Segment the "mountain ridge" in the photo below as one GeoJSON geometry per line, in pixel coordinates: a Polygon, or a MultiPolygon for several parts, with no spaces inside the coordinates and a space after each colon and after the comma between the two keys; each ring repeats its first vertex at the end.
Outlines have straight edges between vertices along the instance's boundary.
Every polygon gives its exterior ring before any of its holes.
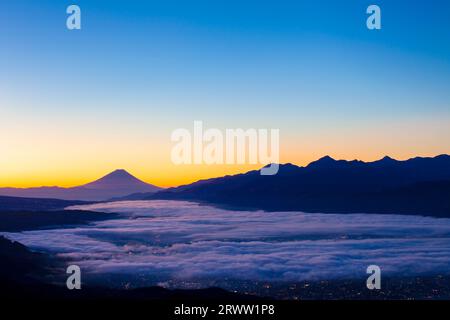
{"type": "Polygon", "coordinates": [[[261,209],[271,211],[289,210],[311,212],[338,213],[391,213],[431,215],[450,218],[450,155],[443,154],[435,157],[417,157],[406,160],[397,160],[387,157],[372,162],[337,160],[330,157],[324,157],[304,167],[287,164],[280,165],[278,174],[271,176],[263,176],[256,170],[241,174],[197,181],[191,184],[163,190],[153,194],[141,195],[140,199],[165,199],[198,201],[223,206],[247,209],[261,209]]]}
{"type": "MultiPolygon", "coordinates": [[[[330,164],[346,166],[353,165],[364,165],[377,166],[381,164],[396,165],[404,163],[405,165],[415,161],[439,159],[444,159],[450,161],[450,155],[443,154],[433,157],[415,157],[404,160],[397,160],[388,156],[385,156],[378,160],[366,162],[359,160],[336,160],[329,156],[328,155],[311,162],[305,166],[300,166],[290,163],[279,164],[279,172],[276,174],[285,174],[287,170],[292,171],[310,168],[324,169],[328,169],[330,164]]],[[[203,184],[214,181],[218,179],[225,179],[231,177],[236,177],[246,175],[260,175],[260,170],[252,170],[247,172],[234,175],[228,175],[221,177],[202,179],[189,184],[168,188],[162,191],[170,191],[181,188],[184,189],[184,188],[198,184],[203,184]]],[[[270,178],[272,176],[266,176],[270,178]]]]}

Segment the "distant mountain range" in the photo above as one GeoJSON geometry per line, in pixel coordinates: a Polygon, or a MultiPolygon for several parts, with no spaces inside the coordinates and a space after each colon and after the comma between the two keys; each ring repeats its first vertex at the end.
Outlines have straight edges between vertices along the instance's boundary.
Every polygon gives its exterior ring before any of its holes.
{"type": "Polygon", "coordinates": [[[294,210],[309,212],[338,213],[389,213],[431,215],[442,217],[450,217],[450,155],[441,155],[433,158],[415,158],[404,161],[398,161],[388,157],[372,162],[336,160],[328,156],[322,158],[304,167],[288,164],[281,165],[278,174],[271,176],[260,175],[260,171],[252,171],[242,174],[198,181],[192,184],[164,190],[151,194],[133,194],[124,199],[173,199],[199,201],[229,207],[251,209],[262,209],[271,211],[294,210]]]}
{"type": "MultiPolygon", "coordinates": [[[[241,209],[261,209],[270,211],[295,210],[309,212],[338,213],[389,213],[431,215],[441,217],[450,217],[450,155],[440,155],[433,158],[416,157],[405,161],[399,161],[388,157],[372,162],[336,160],[327,156],[302,167],[291,164],[280,165],[278,174],[271,176],[260,175],[259,170],[251,171],[246,173],[205,180],[174,188],[162,189],[139,180],[124,170],[117,170],[96,181],[82,186],[71,188],[47,187],[23,189],[11,188],[0,188],[0,195],[19,197],[93,201],[122,200],[142,200],[159,199],[188,200],[241,209]]],[[[17,205],[18,199],[2,199],[9,206],[17,205]]],[[[34,199],[24,199],[28,207],[32,208],[34,199]]],[[[52,206],[61,205],[54,200],[49,199],[52,206]]]]}
{"type": "Polygon", "coordinates": [[[132,193],[144,193],[149,194],[161,190],[161,188],[155,186],[144,182],[138,179],[124,170],[117,170],[93,182],[80,186],[70,188],[52,187],[22,188],[0,188],[0,195],[5,196],[35,198],[50,198],[66,200],[101,201],[105,201],[115,197],[120,197],[128,195],[132,193]]]}

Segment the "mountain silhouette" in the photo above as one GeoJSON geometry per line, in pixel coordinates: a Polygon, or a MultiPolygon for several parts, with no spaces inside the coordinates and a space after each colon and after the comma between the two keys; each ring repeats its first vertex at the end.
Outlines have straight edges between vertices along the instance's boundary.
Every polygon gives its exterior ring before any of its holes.
{"type": "Polygon", "coordinates": [[[450,217],[450,155],[441,155],[433,158],[414,158],[404,161],[399,161],[388,157],[372,162],[336,160],[328,156],[322,158],[304,167],[287,164],[280,165],[278,174],[271,176],[261,176],[259,170],[237,175],[199,181],[189,185],[164,190],[154,194],[140,195],[140,199],[177,199],[199,201],[230,207],[249,209],[261,209],[273,211],[288,210],[296,210],[308,212],[341,213],[388,213],[429,215],[450,217]]]}
{"type": "Polygon", "coordinates": [[[126,171],[122,169],[118,169],[97,180],[87,184],[83,185],[82,187],[87,189],[102,190],[111,190],[124,189],[125,191],[131,188],[137,188],[148,189],[150,185],[153,188],[157,188],[138,179],[126,171]]]}
{"type": "Polygon", "coordinates": [[[119,169],[114,171],[95,181],[79,186],[70,188],[52,187],[22,188],[0,188],[0,195],[16,197],[41,198],[50,198],[66,200],[103,201],[116,197],[121,197],[135,193],[152,193],[162,189],[155,186],[144,182],[135,177],[123,169],[119,169]]]}

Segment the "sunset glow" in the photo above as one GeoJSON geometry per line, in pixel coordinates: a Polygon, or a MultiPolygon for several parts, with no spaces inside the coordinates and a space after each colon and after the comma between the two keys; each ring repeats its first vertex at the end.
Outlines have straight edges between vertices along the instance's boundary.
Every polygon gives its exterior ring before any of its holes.
{"type": "Polygon", "coordinates": [[[90,2],[83,3],[87,18],[84,29],[72,33],[58,25],[61,8],[46,1],[40,4],[27,3],[25,7],[40,14],[26,15],[23,1],[14,1],[8,9],[9,19],[0,19],[0,28],[15,37],[8,37],[2,31],[0,41],[0,86],[0,187],[27,187],[48,185],[73,186],[86,183],[118,168],[126,169],[145,181],[163,187],[180,185],[202,179],[258,169],[261,165],[175,165],[170,161],[171,133],[178,128],[192,129],[195,120],[202,120],[209,128],[275,128],[280,130],[280,160],[303,166],[327,154],[337,159],[373,161],[387,155],[399,159],[421,156],[432,156],[450,152],[450,67],[448,42],[440,43],[437,34],[448,35],[440,11],[433,11],[428,18],[431,24],[412,26],[408,33],[420,30],[414,38],[404,36],[405,16],[400,5],[386,2],[385,6],[392,14],[385,17],[386,28],[375,34],[359,28],[359,9],[364,13],[364,5],[333,7],[333,14],[312,21],[310,12],[321,12],[321,7],[293,5],[292,10],[264,7],[249,21],[251,6],[244,5],[235,11],[231,3],[229,9],[201,18],[195,5],[172,7],[159,3],[137,5],[125,13],[113,4],[105,7],[90,2]],[[424,37],[424,28],[432,28],[435,38],[424,37]],[[265,12],[273,12],[272,20],[259,19],[265,12]],[[336,27],[324,37],[330,24],[336,27]],[[267,24],[278,26],[269,33],[267,24]],[[153,14],[166,17],[152,20],[153,14]],[[232,11],[239,16],[228,19],[232,11]]]}

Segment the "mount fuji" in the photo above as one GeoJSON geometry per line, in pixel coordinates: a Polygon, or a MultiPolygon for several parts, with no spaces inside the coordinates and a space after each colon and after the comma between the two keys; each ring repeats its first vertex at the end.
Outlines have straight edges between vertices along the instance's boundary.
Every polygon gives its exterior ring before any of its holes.
{"type": "Polygon", "coordinates": [[[159,187],[146,183],[135,177],[123,169],[119,169],[114,171],[99,179],[83,185],[69,188],[55,187],[16,188],[0,188],[0,195],[16,197],[41,198],[50,198],[66,200],[103,201],[116,197],[121,197],[135,193],[152,193],[161,190],[159,187]]]}

